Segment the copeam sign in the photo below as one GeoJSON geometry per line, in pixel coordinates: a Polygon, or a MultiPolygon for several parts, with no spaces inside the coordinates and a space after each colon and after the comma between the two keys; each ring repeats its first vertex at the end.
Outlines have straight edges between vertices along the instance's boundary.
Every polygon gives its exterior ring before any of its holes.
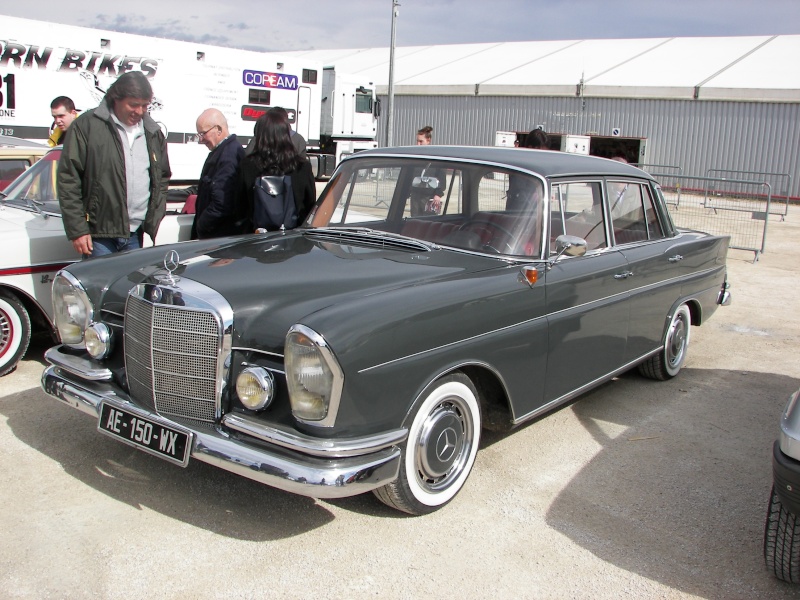
{"type": "Polygon", "coordinates": [[[290,75],[281,73],[274,73],[250,70],[243,70],[243,82],[246,86],[294,90],[298,90],[298,77],[294,75],[290,75]]]}

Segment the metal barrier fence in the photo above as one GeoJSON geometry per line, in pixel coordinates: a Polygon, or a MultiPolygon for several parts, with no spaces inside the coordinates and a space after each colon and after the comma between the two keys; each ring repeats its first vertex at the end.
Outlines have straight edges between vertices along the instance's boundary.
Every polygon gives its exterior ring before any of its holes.
{"type": "Polygon", "coordinates": [[[669,175],[662,174],[658,177],[671,217],[677,227],[700,230],[717,235],[731,235],[730,247],[755,252],[754,262],[758,260],[759,254],[765,251],[767,227],[771,206],[771,185],[762,181],[736,180],[720,178],[669,175]]]}
{"type": "Polygon", "coordinates": [[[632,166],[634,166],[645,171],[654,176],[662,174],[681,175],[683,174],[683,169],[681,166],[673,165],[666,165],[642,163],[632,163],[632,166]]]}
{"type": "Polygon", "coordinates": [[[781,220],[784,220],[788,213],[789,203],[789,195],[792,188],[792,176],[786,173],[750,171],[725,169],[711,168],[706,173],[706,177],[725,178],[728,174],[737,179],[743,179],[762,180],[770,185],[772,189],[776,191],[772,200],[771,207],[771,214],[781,215],[781,220]],[[781,197],[783,201],[776,201],[776,197],[781,197]]]}

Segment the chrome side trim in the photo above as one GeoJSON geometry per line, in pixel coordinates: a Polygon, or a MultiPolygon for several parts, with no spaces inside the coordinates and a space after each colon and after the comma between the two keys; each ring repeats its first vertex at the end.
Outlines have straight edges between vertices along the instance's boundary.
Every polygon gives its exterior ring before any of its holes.
{"type": "MultiPolygon", "coordinates": [[[[380,487],[396,479],[399,473],[401,452],[399,447],[391,446],[366,454],[326,459],[281,447],[265,448],[261,442],[252,443],[246,439],[228,436],[219,430],[202,428],[193,429],[182,422],[174,424],[176,428],[191,431],[194,436],[191,457],[266,485],[300,495],[316,498],[341,498],[360,494],[380,487]]],[[[145,418],[153,419],[172,424],[170,420],[142,409],[108,383],[81,381],[72,381],[56,366],[48,366],[42,374],[42,387],[50,395],[98,419],[101,401],[145,418]]]]}
{"type": "Polygon", "coordinates": [[[513,420],[512,422],[515,426],[548,412],[593,388],[632,368],[632,367],[663,350],[663,345],[654,350],[643,355],[631,361],[625,365],[578,388],[520,417],[513,420]]]}
{"type": "Polygon", "coordinates": [[[361,369],[357,372],[362,373],[401,361],[430,353],[446,348],[454,346],[511,329],[547,318],[548,314],[543,316],[537,317],[516,323],[497,329],[478,334],[467,338],[464,338],[445,344],[400,357],[361,369]]]}
{"type": "Polygon", "coordinates": [[[241,346],[232,346],[231,349],[232,352],[248,352],[255,353],[277,358],[283,360],[284,356],[282,353],[276,353],[257,348],[241,346]]]}
{"type": "Polygon", "coordinates": [[[358,438],[334,439],[322,439],[284,431],[266,425],[247,415],[229,413],[224,417],[222,422],[224,426],[267,442],[315,456],[326,457],[348,457],[361,455],[382,450],[391,446],[402,443],[409,433],[406,428],[358,438]]]}

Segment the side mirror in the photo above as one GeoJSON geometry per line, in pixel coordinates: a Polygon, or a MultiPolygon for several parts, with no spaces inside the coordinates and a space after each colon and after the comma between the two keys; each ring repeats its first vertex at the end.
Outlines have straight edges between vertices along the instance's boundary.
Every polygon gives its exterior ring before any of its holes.
{"type": "Polygon", "coordinates": [[[426,189],[433,190],[439,188],[439,179],[435,177],[428,177],[423,175],[423,176],[414,177],[412,181],[412,187],[416,189],[426,189]]]}
{"type": "Polygon", "coordinates": [[[576,236],[564,235],[557,236],[556,242],[557,258],[563,254],[571,257],[582,256],[586,253],[587,247],[587,243],[585,239],[576,236]]]}
{"type": "Polygon", "coordinates": [[[381,114],[381,100],[376,98],[374,102],[373,111],[375,117],[379,117],[381,114]]]}
{"type": "Polygon", "coordinates": [[[582,256],[586,253],[587,247],[587,243],[585,239],[575,236],[565,235],[561,235],[556,238],[555,242],[557,254],[549,259],[548,269],[552,267],[555,263],[563,254],[571,257],[577,257],[582,256]]]}

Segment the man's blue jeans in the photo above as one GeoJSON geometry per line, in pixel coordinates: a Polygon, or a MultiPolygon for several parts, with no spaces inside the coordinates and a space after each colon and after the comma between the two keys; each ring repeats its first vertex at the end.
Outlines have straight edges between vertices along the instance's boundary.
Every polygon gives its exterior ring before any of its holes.
{"type": "Polygon", "coordinates": [[[93,249],[91,255],[85,255],[84,258],[94,258],[124,251],[137,249],[141,247],[141,242],[138,231],[131,233],[130,237],[126,238],[122,237],[118,238],[92,238],[93,249]]]}

